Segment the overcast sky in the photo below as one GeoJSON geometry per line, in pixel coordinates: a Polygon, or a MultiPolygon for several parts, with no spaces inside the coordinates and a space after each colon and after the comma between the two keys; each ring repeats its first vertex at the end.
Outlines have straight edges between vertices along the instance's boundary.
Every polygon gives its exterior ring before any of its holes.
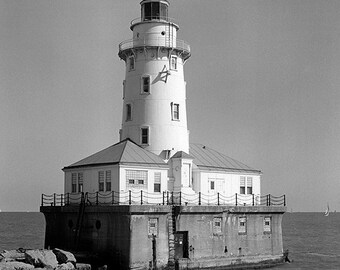
{"type": "MultiPolygon", "coordinates": [[[[204,144],[263,172],[261,194],[287,195],[289,211],[324,211],[328,202],[331,209],[340,211],[340,24],[340,1],[302,0],[233,0],[172,0],[169,13],[180,25],[178,37],[191,45],[192,55],[185,66],[185,77],[187,84],[188,127],[190,131],[190,141],[204,144]]],[[[122,112],[122,84],[125,72],[124,62],[118,58],[118,43],[131,38],[130,21],[140,15],[139,0],[0,0],[0,210],[5,211],[39,211],[41,194],[63,193],[63,168],[117,142],[122,112]]]]}

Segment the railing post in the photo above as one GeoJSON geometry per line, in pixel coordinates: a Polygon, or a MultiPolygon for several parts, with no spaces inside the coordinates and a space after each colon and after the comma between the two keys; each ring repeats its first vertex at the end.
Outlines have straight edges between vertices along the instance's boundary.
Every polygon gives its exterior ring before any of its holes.
{"type": "Polygon", "coordinates": [[[201,192],[199,192],[199,205],[201,205],[201,192]]]}
{"type": "Polygon", "coordinates": [[[174,202],[174,192],[171,192],[171,197],[172,203],[171,203],[173,206],[174,202]]]}
{"type": "Polygon", "coordinates": [[[286,195],[283,195],[284,199],[284,206],[286,206],[286,195]]]}
{"type": "Polygon", "coordinates": [[[100,204],[99,203],[99,193],[97,190],[96,195],[96,205],[100,204]]]}
{"type": "Polygon", "coordinates": [[[141,205],[143,205],[143,191],[141,189],[141,205]]]}
{"type": "Polygon", "coordinates": [[[252,205],[254,206],[255,205],[254,194],[252,194],[252,205]]]}
{"type": "Polygon", "coordinates": [[[270,206],[271,204],[271,195],[270,194],[266,195],[268,196],[268,202],[267,206],[270,206]]]}
{"type": "Polygon", "coordinates": [[[131,190],[129,190],[129,205],[131,205],[131,190]]]}
{"type": "Polygon", "coordinates": [[[217,194],[217,204],[220,205],[219,198],[219,191],[217,194]]]}
{"type": "Polygon", "coordinates": [[[54,193],[53,196],[53,206],[56,206],[56,193],[54,193]]]}
{"type": "Polygon", "coordinates": [[[179,197],[179,205],[181,205],[181,192],[180,190],[179,197]]]}
{"type": "Polygon", "coordinates": [[[237,207],[238,203],[237,192],[236,194],[235,192],[235,204],[237,207]]]}
{"type": "Polygon", "coordinates": [[[167,190],[167,205],[169,205],[169,192],[167,190]]]}
{"type": "Polygon", "coordinates": [[[164,190],[162,194],[163,206],[165,203],[165,191],[164,190]]]}

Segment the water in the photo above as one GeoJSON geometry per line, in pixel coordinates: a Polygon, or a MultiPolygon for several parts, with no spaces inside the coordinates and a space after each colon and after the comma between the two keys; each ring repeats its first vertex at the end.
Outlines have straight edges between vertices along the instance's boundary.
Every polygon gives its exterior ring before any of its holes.
{"type": "MultiPolygon", "coordinates": [[[[273,270],[292,269],[340,269],[340,213],[331,213],[327,218],[321,213],[285,213],[283,220],[283,235],[284,249],[289,249],[289,257],[292,263],[272,268],[273,270]]],[[[44,243],[45,225],[44,216],[40,213],[6,213],[0,212],[0,251],[4,249],[31,248],[43,248],[44,243]]]]}
{"type": "Polygon", "coordinates": [[[283,230],[283,235],[284,249],[289,249],[289,259],[293,261],[292,263],[283,265],[273,269],[340,269],[340,213],[332,213],[326,218],[323,213],[285,213],[282,224],[283,230]]]}
{"type": "Polygon", "coordinates": [[[7,249],[7,250],[14,249],[23,248],[40,249],[44,247],[45,225],[45,221],[44,217],[42,213],[34,212],[0,212],[0,251],[7,249]]]}

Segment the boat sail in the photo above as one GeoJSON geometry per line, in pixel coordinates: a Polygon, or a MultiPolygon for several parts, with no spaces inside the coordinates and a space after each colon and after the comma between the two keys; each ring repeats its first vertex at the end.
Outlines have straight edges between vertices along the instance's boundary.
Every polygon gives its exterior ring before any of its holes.
{"type": "Polygon", "coordinates": [[[329,216],[329,204],[327,204],[327,208],[324,215],[327,216],[329,216]]]}

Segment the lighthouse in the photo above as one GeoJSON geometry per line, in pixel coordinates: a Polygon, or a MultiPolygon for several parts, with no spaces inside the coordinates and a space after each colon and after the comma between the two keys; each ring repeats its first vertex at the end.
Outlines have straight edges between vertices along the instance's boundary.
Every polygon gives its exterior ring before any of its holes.
{"type": "Polygon", "coordinates": [[[252,266],[260,267],[283,261],[283,250],[281,220],[286,208],[286,196],[261,195],[261,171],[214,150],[204,144],[189,143],[189,132],[187,126],[186,99],[186,83],[184,79],[184,65],[191,55],[189,44],[177,38],[178,24],[168,17],[169,2],[165,0],[142,0],[141,4],[141,17],[131,21],[132,38],[119,44],[118,57],[125,62],[125,77],[123,81],[123,108],[119,142],[63,168],[64,176],[64,194],[41,195],[41,208],[46,220],[45,248],[56,247],[70,250],[83,251],[87,254],[98,254],[101,263],[108,264],[109,269],[210,269],[215,267],[252,266]]]}
{"type": "Polygon", "coordinates": [[[120,140],[130,139],[145,149],[167,160],[179,150],[189,154],[189,132],[187,126],[186,99],[186,83],[184,79],[184,65],[190,56],[190,46],[184,41],[177,39],[177,33],[179,26],[168,17],[169,2],[165,0],[142,0],[141,5],[141,17],[131,21],[132,39],[121,42],[119,46],[119,58],[125,61],[125,79],[123,83],[123,102],[122,125],[120,132],[120,140]]]}
{"type": "MultiPolygon", "coordinates": [[[[200,193],[216,198],[222,194],[228,197],[240,193],[247,203],[255,201],[260,195],[261,171],[229,157],[214,150],[203,144],[189,143],[189,133],[187,125],[186,98],[186,82],[184,78],[184,65],[191,55],[189,43],[177,38],[179,27],[168,15],[169,1],[165,0],[144,0],[140,2],[141,8],[141,13],[140,17],[131,21],[130,28],[132,32],[132,38],[121,42],[118,49],[118,55],[125,65],[125,77],[123,81],[123,91],[122,124],[119,130],[120,136],[119,142],[68,166],[63,168],[65,175],[65,193],[94,192],[116,192],[123,201],[128,192],[147,192],[153,196],[158,196],[166,192],[181,192],[181,198],[187,198],[188,204],[190,200],[199,201],[198,197],[200,193]]],[[[157,200],[162,201],[163,197],[157,200]]]]}

